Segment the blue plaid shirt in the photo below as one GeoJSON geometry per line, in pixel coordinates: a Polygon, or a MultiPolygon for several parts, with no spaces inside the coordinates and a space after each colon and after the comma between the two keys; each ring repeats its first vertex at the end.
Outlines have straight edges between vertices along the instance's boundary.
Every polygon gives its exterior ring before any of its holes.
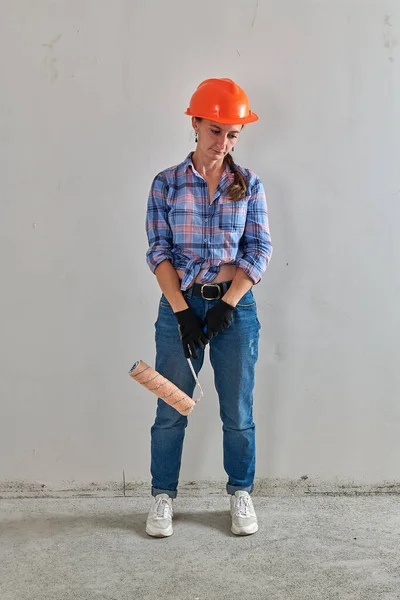
{"type": "Polygon", "coordinates": [[[146,225],[149,247],[146,257],[152,273],[163,260],[170,260],[174,267],[184,271],[181,286],[182,291],[188,289],[200,273],[201,283],[210,283],[217,275],[222,265],[235,265],[243,270],[252,280],[254,284],[258,283],[266,269],[272,253],[265,191],[259,178],[252,172],[237,165],[237,169],[243,174],[248,185],[247,194],[244,199],[232,203],[226,192],[234,177],[229,166],[226,167],[211,203],[208,198],[208,187],[206,181],[196,170],[189,154],[185,161],[158,174],[153,181],[148,200],[146,225]]]}

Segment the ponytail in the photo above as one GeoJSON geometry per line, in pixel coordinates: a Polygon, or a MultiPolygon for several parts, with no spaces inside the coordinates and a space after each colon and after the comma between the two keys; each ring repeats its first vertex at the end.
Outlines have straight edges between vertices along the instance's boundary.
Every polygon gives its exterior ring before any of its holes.
{"type": "Polygon", "coordinates": [[[232,172],[234,176],[234,180],[227,190],[227,194],[229,195],[232,202],[238,201],[242,199],[246,196],[247,192],[247,183],[243,175],[238,171],[237,167],[230,153],[226,155],[225,159],[232,172]]]}

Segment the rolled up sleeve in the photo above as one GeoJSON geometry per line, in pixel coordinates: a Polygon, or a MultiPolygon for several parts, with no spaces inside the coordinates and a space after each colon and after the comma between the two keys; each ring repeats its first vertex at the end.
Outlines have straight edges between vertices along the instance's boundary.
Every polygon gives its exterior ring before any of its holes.
{"type": "Polygon", "coordinates": [[[272,248],[268,217],[268,212],[265,191],[262,182],[257,178],[251,189],[251,195],[248,202],[245,230],[241,239],[239,248],[241,256],[236,263],[252,280],[254,284],[257,284],[266,270],[272,254],[272,248]]]}
{"type": "Polygon", "coordinates": [[[160,174],[154,178],[151,188],[148,199],[146,218],[146,230],[149,246],[146,255],[146,260],[148,265],[153,273],[159,264],[165,260],[173,260],[172,250],[173,244],[173,235],[168,220],[168,213],[167,198],[168,186],[164,176],[160,174]]]}

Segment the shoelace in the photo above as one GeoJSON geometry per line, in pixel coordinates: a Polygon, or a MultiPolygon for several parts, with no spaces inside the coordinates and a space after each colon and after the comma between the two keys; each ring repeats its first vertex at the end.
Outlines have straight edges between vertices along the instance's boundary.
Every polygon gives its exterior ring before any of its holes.
{"type": "Polygon", "coordinates": [[[163,498],[158,498],[155,505],[154,510],[155,513],[158,518],[167,518],[170,516],[171,510],[170,506],[167,499],[163,498]]]}
{"type": "Polygon", "coordinates": [[[249,498],[246,496],[239,496],[237,500],[236,508],[235,512],[238,517],[242,517],[244,518],[249,516],[250,514],[250,507],[249,498]]]}

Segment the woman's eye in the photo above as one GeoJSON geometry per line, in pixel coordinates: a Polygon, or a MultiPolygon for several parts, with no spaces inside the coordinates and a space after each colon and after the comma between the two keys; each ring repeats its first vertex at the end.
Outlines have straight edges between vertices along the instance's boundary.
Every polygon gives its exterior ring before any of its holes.
{"type": "Polygon", "coordinates": [[[220,134],[219,133],[219,131],[215,130],[211,130],[212,133],[216,135],[220,134]]]}

